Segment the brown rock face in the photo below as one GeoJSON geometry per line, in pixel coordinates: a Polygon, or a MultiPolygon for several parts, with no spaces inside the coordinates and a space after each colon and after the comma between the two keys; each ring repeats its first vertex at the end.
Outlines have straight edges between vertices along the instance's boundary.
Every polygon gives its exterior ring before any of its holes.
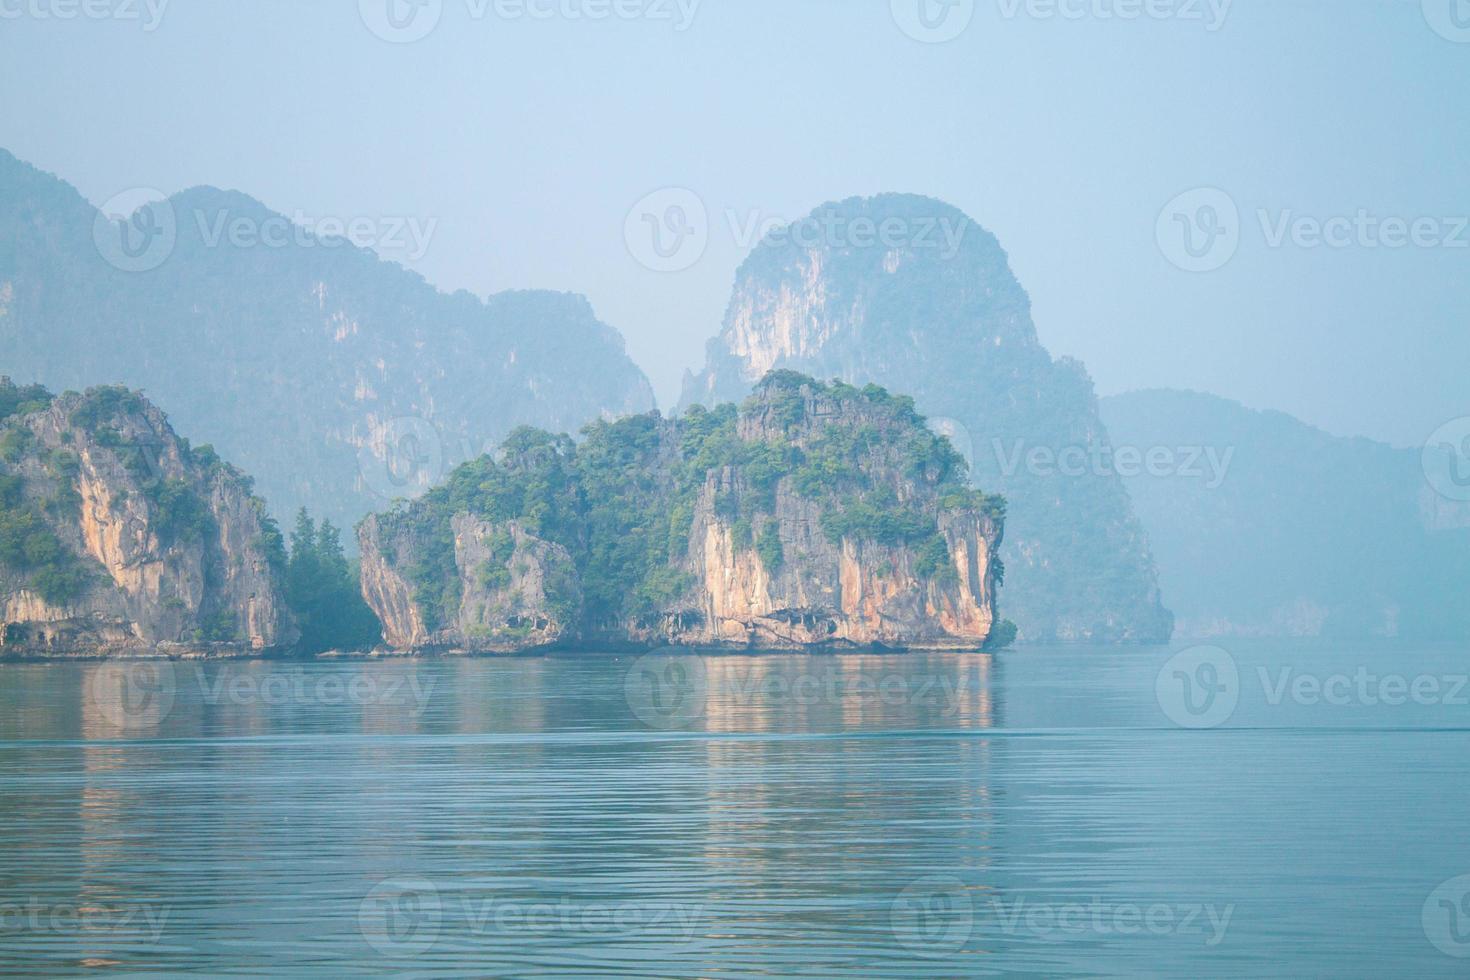
{"type": "Polygon", "coordinates": [[[488,461],[458,482],[457,500],[473,499],[473,487],[495,486],[508,495],[483,505],[504,514],[507,500],[529,500],[520,478],[545,493],[553,471],[560,481],[551,499],[581,500],[582,512],[561,516],[554,541],[530,533],[521,520],[494,521],[431,497],[360,525],[364,596],[382,620],[390,647],[511,651],[553,645],[664,645],[774,649],[843,648],[979,649],[994,626],[1002,521],[997,503],[963,486],[963,463],[947,444],[929,433],[906,400],[841,386],[831,388],[799,377],[762,389],[739,410],[688,419],[635,419],[591,434],[587,445],[558,456],[556,469],[526,473],[488,461]],[[623,573],[638,554],[627,542],[640,538],[661,549],[664,536],[668,548],[641,577],[623,573]],[[454,568],[428,574],[433,554],[444,555],[452,538],[454,568]],[[612,576],[628,584],[609,597],[603,583],[580,575],[612,576]],[[722,456],[739,461],[692,467],[689,461],[722,456]],[[588,606],[598,594],[605,608],[588,606]],[[609,600],[623,605],[608,615],[609,600]]]}
{"type": "Polygon", "coordinates": [[[5,477],[19,482],[6,508],[7,519],[45,523],[41,533],[60,545],[48,565],[73,570],[79,585],[61,593],[38,584],[37,569],[0,561],[0,594],[3,598],[3,651],[13,655],[245,654],[289,647],[300,636],[283,599],[270,537],[276,533],[244,477],[206,452],[193,451],[173,433],[162,413],[135,394],[105,388],[83,396],[63,395],[45,408],[9,418],[2,426],[7,444],[13,447],[3,465],[5,477]]]}
{"type": "Polygon", "coordinates": [[[516,521],[497,524],[465,513],[452,518],[457,616],[447,622],[432,622],[414,586],[398,571],[401,559],[427,544],[420,536],[402,528],[386,536],[376,514],[359,525],[363,595],[382,621],[385,644],[395,649],[482,652],[511,652],[569,642],[575,637],[581,602],[580,587],[572,560],[564,547],[527,534],[516,521]]]}
{"type": "Polygon", "coordinates": [[[384,541],[377,515],[370,515],[358,528],[360,548],[360,580],[364,598],[381,620],[385,644],[395,649],[411,649],[427,646],[429,639],[429,632],[414,597],[414,588],[398,570],[399,547],[413,547],[409,534],[398,534],[384,541]]]}
{"type": "Polygon", "coordinates": [[[945,512],[938,518],[953,572],[921,576],[915,569],[917,555],[911,546],[846,537],[834,544],[821,528],[821,506],[783,487],[777,489],[773,533],[779,537],[782,556],[796,556],[770,571],[754,548],[737,546],[733,524],[714,513],[717,493],[730,490],[733,475],[727,471],[711,478],[699,502],[690,543],[690,564],[700,574],[692,597],[701,616],[670,618],[661,637],[650,631],[630,631],[649,641],[660,640],[676,645],[794,649],[815,646],[976,649],[986,641],[995,617],[995,584],[990,561],[998,534],[990,520],[971,511],[945,512]]]}
{"type": "Polygon", "coordinates": [[[575,638],[581,601],[580,587],[572,558],[564,547],[527,533],[517,522],[497,524],[462,513],[453,519],[457,567],[461,572],[461,600],[456,628],[468,647],[500,652],[555,644],[575,638]]]}

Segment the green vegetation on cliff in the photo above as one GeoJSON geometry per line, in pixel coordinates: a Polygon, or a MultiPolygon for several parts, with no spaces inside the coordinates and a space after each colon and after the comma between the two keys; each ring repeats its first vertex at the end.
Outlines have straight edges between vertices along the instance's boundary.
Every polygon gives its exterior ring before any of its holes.
{"type": "Polygon", "coordinates": [[[17,386],[8,378],[0,378],[0,421],[5,421],[16,415],[22,415],[48,407],[55,398],[44,386],[34,384],[23,386],[17,386]]]}
{"type": "Polygon", "coordinates": [[[16,386],[8,377],[0,379],[0,565],[20,575],[48,604],[65,605],[81,595],[91,576],[73,552],[64,545],[47,519],[48,510],[54,518],[76,511],[79,502],[71,482],[76,466],[76,456],[66,452],[48,453],[34,492],[27,493],[26,479],[16,470],[35,440],[30,430],[18,422],[28,414],[46,409],[54,399],[50,392],[38,385],[16,386]]]}
{"type": "MultiPolygon", "coordinates": [[[[211,532],[211,519],[208,505],[188,482],[177,477],[164,476],[159,471],[156,455],[161,447],[153,443],[127,439],[116,427],[120,419],[142,412],[145,404],[142,394],[117,385],[90,388],[70,414],[70,424],[91,434],[100,444],[116,451],[149,504],[155,530],[164,545],[177,541],[197,541],[211,532]]],[[[206,445],[196,452],[190,448],[188,440],[180,438],[178,443],[186,460],[208,470],[221,463],[211,448],[206,445]]]]}
{"type": "Polygon", "coordinates": [[[0,491],[0,564],[24,575],[30,586],[50,604],[65,605],[80,595],[87,585],[89,575],[72,553],[66,549],[33,504],[22,500],[18,478],[8,475],[1,477],[5,485],[0,491]]]}
{"type": "Polygon", "coordinates": [[[516,521],[529,533],[565,547],[582,573],[585,619],[594,625],[636,620],[670,608],[693,584],[683,568],[699,496],[713,480],[715,514],[730,525],[737,548],[752,548],[772,575],[787,563],[775,518],[778,486],[823,505],[822,530],[835,543],[848,536],[916,547],[919,575],[951,578],[956,575],[932,507],[900,498],[902,480],[926,486],[945,508],[973,507],[1000,523],[1006,503],[969,487],[966,463],[944,437],[929,431],[910,400],[873,385],[825,384],[791,371],[769,374],[743,406],[693,407],[677,419],[662,419],[656,412],[586,426],[583,442],[525,427],[512,432],[497,458],[486,456],[456,468],[445,483],[413,503],[402,502],[382,519],[388,532],[409,531],[417,542],[413,561],[404,570],[430,631],[451,619],[461,597],[451,518],[463,512],[496,522],[516,521]],[[828,424],[808,412],[815,399],[851,412],[852,424],[828,424]]]}
{"type": "MultiPolygon", "coordinates": [[[[186,623],[159,627],[170,640],[202,642],[245,642],[249,616],[264,583],[280,583],[282,600],[301,626],[295,651],[310,655],[330,649],[367,649],[379,642],[379,623],[362,597],[356,571],[345,558],[340,531],[328,520],[316,524],[303,508],[298,515],[288,555],[284,537],[246,476],[224,462],[208,444],[195,447],[172,431],[162,414],[139,393],[113,384],[56,399],[40,385],[19,386],[0,378],[0,584],[14,592],[28,589],[58,608],[80,601],[84,612],[107,604],[110,581],[85,544],[81,504],[83,454],[97,522],[127,522],[131,561],[146,560],[173,571],[201,559],[208,595],[186,623]],[[223,579],[245,568],[264,576],[225,595],[223,579]],[[233,540],[228,532],[246,529],[233,540]]],[[[161,620],[177,615],[187,604],[165,579],[161,620]]]]}
{"type": "Polygon", "coordinates": [[[281,538],[246,476],[221,461],[208,445],[195,449],[173,431],[165,415],[138,392],[112,385],[54,397],[38,385],[19,386],[0,378],[0,590],[10,617],[3,625],[2,646],[31,654],[140,650],[163,644],[233,644],[237,650],[290,649],[298,634],[276,584],[286,562],[281,538]]]}
{"type": "MultiPolygon", "coordinates": [[[[96,574],[74,550],[63,543],[56,526],[78,524],[82,500],[76,486],[80,463],[73,449],[38,447],[26,417],[50,408],[57,398],[40,384],[17,386],[8,377],[0,378],[0,566],[20,574],[49,603],[62,606],[80,597],[96,574]]],[[[148,410],[142,394],[117,384],[94,387],[81,394],[67,393],[71,406],[65,420],[73,429],[62,433],[62,442],[69,445],[78,431],[117,455],[149,506],[150,526],[164,548],[177,542],[195,542],[214,530],[209,504],[198,488],[183,478],[162,474],[158,456],[165,446],[155,438],[124,434],[128,419],[148,410]]],[[[183,461],[206,473],[224,465],[209,445],[191,449],[187,439],[174,437],[183,461]]],[[[236,640],[235,626],[220,615],[202,630],[200,640],[236,640]]],[[[254,501],[266,536],[279,534],[257,497],[254,501]]],[[[230,468],[230,475],[249,487],[250,479],[230,468]]],[[[127,490],[118,489],[119,498],[126,499],[127,490]]]]}

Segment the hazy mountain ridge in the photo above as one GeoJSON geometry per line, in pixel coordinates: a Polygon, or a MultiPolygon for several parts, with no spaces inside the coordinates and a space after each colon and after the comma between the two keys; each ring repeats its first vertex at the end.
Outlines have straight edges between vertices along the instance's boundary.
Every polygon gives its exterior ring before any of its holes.
{"type": "Polygon", "coordinates": [[[1181,637],[1284,636],[1462,638],[1470,634],[1470,616],[1462,591],[1470,576],[1470,526],[1465,507],[1436,497],[1424,475],[1420,451],[1396,448],[1366,438],[1334,436],[1279,411],[1257,411],[1227,399],[1199,392],[1156,389],[1103,398],[1102,411],[1117,445],[1204,448],[1231,462],[1218,482],[1210,475],[1131,475],[1125,480],[1155,549],[1165,598],[1176,612],[1181,637]]]}
{"type": "Polygon", "coordinates": [[[255,476],[278,515],[304,504],[341,524],[438,480],[454,463],[477,455],[520,423],[574,431],[591,419],[648,410],[653,392],[615,330],[597,320],[585,297],[527,290],[480,299],[466,292],[441,293],[415,273],[346,241],[308,233],[245,194],[200,186],[176,194],[163,206],[177,237],[156,267],[131,273],[108,263],[93,238],[98,212],[68,184],[0,152],[0,362],[14,376],[60,388],[119,382],[145,389],[187,431],[214,444],[255,476]]]}
{"type": "Polygon", "coordinates": [[[721,331],[709,344],[705,369],[687,376],[681,405],[740,397],[768,368],[782,367],[859,384],[874,382],[915,397],[919,410],[953,435],[969,457],[977,485],[1010,498],[1010,528],[1003,554],[1008,569],[1007,610],[1028,640],[1165,641],[1171,633],[1171,618],[1160,602],[1150,549],[1121,482],[1109,473],[1069,477],[1033,471],[1024,454],[1035,447],[1052,451],[1107,443],[1090,380],[1080,362],[1052,357],[1040,344],[1031,318],[1029,297],[1016,279],[999,240],[957,209],[924,196],[888,194],[824,205],[810,214],[803,229],[768,237],[740,267],[721,331]],[[887,241],[869,229],[898,229],[887,241]]]}

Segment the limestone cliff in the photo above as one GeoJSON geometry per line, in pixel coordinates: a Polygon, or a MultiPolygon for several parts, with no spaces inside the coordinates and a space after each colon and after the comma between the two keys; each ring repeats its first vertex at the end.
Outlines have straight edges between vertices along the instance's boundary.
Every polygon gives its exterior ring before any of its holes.
{"type": "Polygon", "coordinates": [[[753,251],[739,270],[722,328],[709,343],[706,367],[686,380],[682,405],[740,399],[771,369],[789,369],[857,384],[875,383],[913,395],[918,406],[969,460],[976,483],[1013,500],[1005,557],[1009,570],[1007,607],[1027,640],[1167,642],[1173,619],[1163,607],[1150,547],[1117,474],[1106,470],[1066,471],[1050,461],[1110,445],[1087,373],[1077,361],[1051,356],[1039,342],[1027,295],[1012,273],[1005,251],[995,237],[958,209],[925,197],[891,194],[825,205],[792,226],[776,230],[753,251]]]}
{"type": "Polygon", "coordinates": [[[207,446],[195,449],[174,434],[163,414],[137,394],[121,388],[103,388],[54,398],[39,388],[17,388],[6,379],[0,383],[0,595],[3,599],[3,650],[6,655],[236,654],[290,647],[298,634],[279,587],[281,540],[246,478],[219,460],[207,446]]]}
{"type": "Polygon", "coordinates": [[[823,384],[786,372],[769,378],[738,411],[730,405],[669,421],[652,414],[590,427],[584,444],[525,430],[512,437],[499,460],[485,458],[458,469],[441,489],[360,525],[364,595],[383,621],[387,643],[398,648],[500,650],[583,643],[796,649],[816,647],[978,649],[991,634],[1002,567],[994,555],[1002,533],[1004,502],[967,488],[964,462],[944,438],[929,432],[908,401],[879,389],[823,384]]]}
{"type": "Polygon", "coordinates": [[[710,476],[696,510],[688,563],[698,582],[684,608],[651,626],[628,623],[627,634],[639,641],[682,645],[775,648],[838,645],[872,648],[976,649],[987,640],[994,618],[995,583],[990,565],[997,533],[991,521],[970,510],[942,511],[936,522],[950,564],[919,572],[920,554],[907,542],[888,543],[861,535],[832,541],[822,529],[822,505],[783,487],[777,490],[772,524],[763,533],[775,536],[783,560],[773,569],[754,547],[742,544],[737,522],[719,516],[715,505],[721,494],[748,492],[748,484],[730,467],[710,476]]]}
{"type": "Polygon", "coordinates": [[[413,554],[415,548],[433,546],[402,526],[388,540],[382,537],[377,516],[369,516],[360,529],[362,548],[361,574],[364,596],[381,619],[387,646],[403,649],[460,649],[484,652],[509,652],[532,647],[555,645],[575,638],[575,616],[581,600],[572,559],[564,547],[530,535],[514,520],[500,525],[463,512],[451,518],[453,556],[457,577],[453,587],[458,599],[455,617],[446,621],[423,609],[424,596],[398,569],[399,556],[413,554]]]}

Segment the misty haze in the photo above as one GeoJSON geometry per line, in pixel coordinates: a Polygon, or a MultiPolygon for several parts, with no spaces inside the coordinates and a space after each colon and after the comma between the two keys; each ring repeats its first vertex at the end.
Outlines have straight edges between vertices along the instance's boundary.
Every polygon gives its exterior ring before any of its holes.
{"type": "Polygon", "coordinates": [[[0,0],[0,784],[0,972],[20,976],[1461,976],[1470,957],[1470,600],[1470,116],[1470,3],[1230,0],[343,0],[206,5],[160,0],[0,0]]]}

